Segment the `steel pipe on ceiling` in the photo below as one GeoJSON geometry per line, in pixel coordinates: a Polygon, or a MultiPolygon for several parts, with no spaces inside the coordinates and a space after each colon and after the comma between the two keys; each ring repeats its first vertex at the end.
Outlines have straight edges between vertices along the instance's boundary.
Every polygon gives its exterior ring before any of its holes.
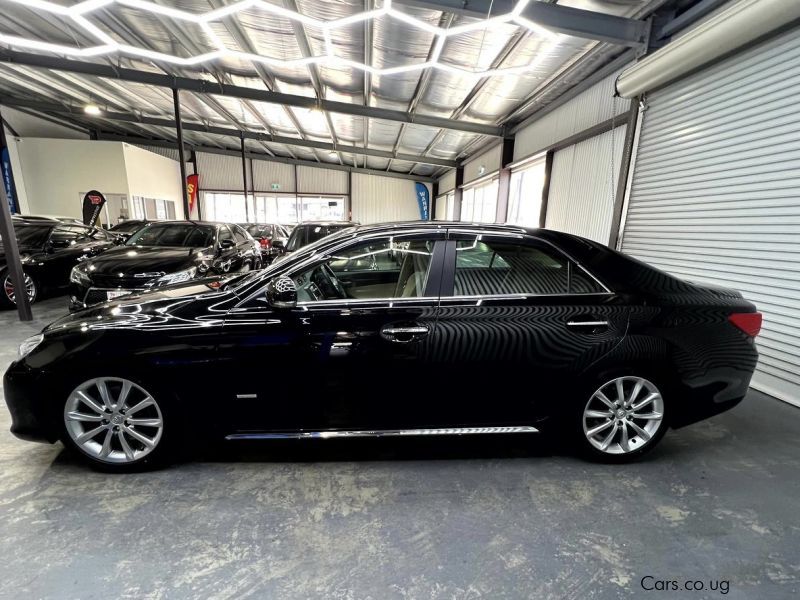
{"type": "Polygon", "coordinates": [[[622,98],[632,98],[672,82],[766,35],[800,19],[800,0],[740,0],[721,10],[709,19],[623,72],[616,81],[616,91],[622,98]]]}

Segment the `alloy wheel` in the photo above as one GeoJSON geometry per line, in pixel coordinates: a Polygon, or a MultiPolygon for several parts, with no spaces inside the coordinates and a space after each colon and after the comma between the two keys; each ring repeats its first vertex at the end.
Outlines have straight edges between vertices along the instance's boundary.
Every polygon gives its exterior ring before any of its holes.
{"type": "Polygon", "coordinates": [[[161,439],[163,431],[163,417],[156,400],[144,388],[124,378],[102,377],[88,380],[77,387],[69,396],[64,409],[64,417],[67,433],[78,448],[93,459],[107,463],[126,464],[138,461],[154,451],[161,439]]]}
{"type": "Polygon", "coordinates": [[[626,376],[614,379],[604,384],[592,395],[583,412],[583,428],[584,434],[591,445],[602,453],[616,455],[627,454],[644,448],[657,434],[664,423],[664,401],[658,388],[650,381],[640,377],[626,376]]]}
{"type": "MultiPolygon", "coordinates": [[[[3,289],[7,299],[12,303],[16,305],[16,295],[15,286],[11,279],[10,275],[7,274],[3,281],[3,289]]],[[[32,278],[28,274],[24,274],[24,282],[28,297],[31,303],[35,300],[37,292],[35,284],[32,278]]]]}

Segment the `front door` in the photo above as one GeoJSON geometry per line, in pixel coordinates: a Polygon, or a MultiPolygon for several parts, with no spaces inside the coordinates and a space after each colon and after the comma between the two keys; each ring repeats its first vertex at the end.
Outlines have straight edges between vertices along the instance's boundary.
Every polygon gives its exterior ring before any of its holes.
{"type": "Polygon", "coordinates": [[[285,272],[296,284],[298,296],[297,308],[279,309],[268,307],[259,294],[253,304],[231,312],[226,322],[225,348],[220,348],[223,355],[237,358],[230,361],[239,396],[237,405],[248,409],[233,412],[240,417],[233,427],[238,431],[284,431],[367,430],[424,427],[431,423],[426,392],[430,376],[425,364],[430,338],[435,332],[441,264],[444,251],[444,231],[428,231],[347,241],[285,272]]]}
{"type": "Polygon", "coordinates": [[[437,395],[447,399],[453,426],[533,425],[542,414],[553,414],[553,407],[571,401],[578,375],[620,342],[627,330],[628,310],[619,299],[554,246],[526,235],[490,235],[450,232],[445,271],[453,274],[444,280],[436,330],[430,342],[433,349],[429,367],[439,373],[437,395]]]}

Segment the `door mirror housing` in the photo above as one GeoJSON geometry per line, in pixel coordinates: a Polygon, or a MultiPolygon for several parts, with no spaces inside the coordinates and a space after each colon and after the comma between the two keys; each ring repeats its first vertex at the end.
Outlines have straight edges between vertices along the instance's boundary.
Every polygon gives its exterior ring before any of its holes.
{"type": "Polygon", "coordinates": [[[230,239],[224,239],[220,241],[220,248],[223,249],[228,249],[233,248],[236,244],[234,240],[230,239]]]}
{"type": "Polygon", "coordinates": [[[278,309],[288,309],[295,308],[297,304],[297,290],[295,282],[289,277],[284,275],[271,280],[267,286],[266,291],[266,296],[268,304],[272,307],[278,309]]]}

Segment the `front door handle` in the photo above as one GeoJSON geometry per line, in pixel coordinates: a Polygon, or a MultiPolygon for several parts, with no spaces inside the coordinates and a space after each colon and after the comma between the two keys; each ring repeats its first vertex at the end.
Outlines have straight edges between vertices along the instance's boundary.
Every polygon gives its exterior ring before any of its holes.
{"type": "Polygon", "coordinates": [[[588,332],[597,332],[605,330],[609,327],[609,321],[607,320],[588,317],[584,318],[580,317],[575,319],[569,320],[566,324],[568,328],[578,330],[584,330],[588,332]]]}
{"type": "Polygon", "coordinates": [[[390,341],[398,343],[407,343],[425,337],[429,332],[428,327],[423,325],[416,324],[412,325],[389,325],[381,328],[381,336],[390,341]]]}

